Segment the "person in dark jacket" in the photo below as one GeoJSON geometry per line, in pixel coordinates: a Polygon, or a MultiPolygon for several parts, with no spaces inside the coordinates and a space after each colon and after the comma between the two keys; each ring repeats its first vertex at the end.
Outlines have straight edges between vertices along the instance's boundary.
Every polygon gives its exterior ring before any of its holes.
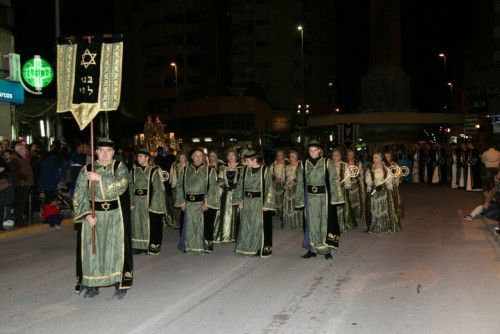
{"type": "Polygon", "coordinates": [[[9,158],[8,162],[11,170],[12,183],[14,187],[14,227],[26,226],[28,223],[24,216],[27,205],[27,203],[30,187],[33,186],[33,172],[27,157],[27,149],[25,144],[21,143],[17,143],[15,146],[15,150],[9,158]]]}
{"type": "Polygon", "coordinates": [[[71,154],[70,161],[71,184],[71,194],[73,194],[76,183],[77,178],[82,167],[86,165],[86,156],[84,152],[84,147],[83,143],[77,143],[75,146],[73,153],[71,154]]]}
{"type": "Polygon", "coordinates": [[[42,162],[38,179],[37,189],[40,193],[40,197],[44,198],[46,195],[50,195],[52,197],[56,197],[58,190],[58,184],[66,180],[66,172],[64,166],[64,160],[62,156],[61,151],[60,143],[56,140],[53,145],[52,149],[42,162]]]}

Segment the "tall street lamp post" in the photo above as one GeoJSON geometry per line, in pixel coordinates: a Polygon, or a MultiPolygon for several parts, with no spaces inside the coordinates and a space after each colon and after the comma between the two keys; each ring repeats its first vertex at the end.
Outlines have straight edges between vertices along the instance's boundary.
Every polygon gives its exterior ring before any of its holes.
{"type": "MultiPolygon", "coordinates": [[[[179,105],[178,86],[178,71],[177,64],[174,62],[172,62],[171,64],[170,62],[170,66],[174,68],[175,81],[175,85],[176,105],[176,113],[175,111],[176,119],[176,129],[178,131],[176,132],[180,132],[180,128],[179,109],[179,105]]],[[[179,137],[180,137],[180,133],[179,133],[179,137]]]]}
{"type": "Polygon", "coordinates": [[[299,25],[297,28],[301,35],[301,99],[300,103],[303,104],[304,104],[304,30],[302,25],[299,25]]]}
{"type": "Polygon", "coordinates": [[[448,93],[448,89],[447,70],[447,57],[445,53],[441,53],[440,52],[439,57],[443,58],[443,62],[444,80],[444,92],[443,103],[444,101],[443,107],[446,112],[448,108],[448,101],[447,97],[448,93]]]}

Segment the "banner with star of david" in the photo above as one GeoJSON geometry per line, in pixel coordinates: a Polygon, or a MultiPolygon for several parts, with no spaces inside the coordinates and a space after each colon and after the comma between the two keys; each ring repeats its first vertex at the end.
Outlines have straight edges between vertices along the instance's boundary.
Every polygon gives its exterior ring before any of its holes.
{"type": "Polygon", "coordinates": [[[72,113],[82,131],[100,111],[112,111],[118,108],[120,101],[122,74],[123,41],[108,43],[97,40],[90,42],[84,40],[69,44],[58,44],[57,49],[57,113],[68,112],[72,113]]]}

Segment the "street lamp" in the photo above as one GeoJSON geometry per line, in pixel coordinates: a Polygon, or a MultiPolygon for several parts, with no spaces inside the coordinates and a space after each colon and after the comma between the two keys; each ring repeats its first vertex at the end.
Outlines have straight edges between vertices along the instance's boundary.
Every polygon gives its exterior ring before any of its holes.
{"type": "Polygon", "coordinates": [[[304,30],[302,25],[299,25],[297,28],[301,35],[301,103],[304,103],[304,30]]]}
{"type": "Polygon", "coordinates": [[[448,106],[447,105],[447,94],[448,90],[447,85],[448,87],[447,72],[447,57],[445,53],[439,53],[439,57],[442,58],[443,58],[443,62],[444,80],[445,85],[444,88],[444,96],[443,98],[444,106],[445,112],[448,106]]]}
{"type": "Polygon", "coordinates": [[[170,65],[170,66],[174,68],[175,81],[175,85],[176,105],[176,127],[178,132],[180,132],[180,128],[179,111],[178,109],[179,107],[178,85],[178,70],[177,65],[175,62],[171,62],[170,65]]]}

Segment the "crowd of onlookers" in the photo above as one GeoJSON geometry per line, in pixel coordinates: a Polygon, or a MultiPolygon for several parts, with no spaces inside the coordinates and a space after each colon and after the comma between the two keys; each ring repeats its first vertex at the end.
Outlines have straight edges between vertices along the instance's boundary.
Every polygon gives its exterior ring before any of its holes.
{"type": "MultiPolygon", "coordinates": [[[[71,147],[62,139],[53,141],[49,148],[33,143],[2,141],[0,147],[0,230],[5,226],[25,226],[32,222],[33,217],[40,217],[45,221],[53,221],[43,214],[43,204],[55,203],[66,194],[69,203],[78,174],[82,166],[90,162],[92,158],[89,144],[78,141],[71,147]],[[34,215],[33,212],[41,212],[41,215],[34,215]]],[[[494,192],[499,183],[495,180],[500,164],[500,153],[493,143],[478,148],[473,142],[450,143],[449,145],[426,142],[421,142],[413,145],[391,145],[384,147],[384,151],[391,152],[396,163],[410,168],[410,174],[403,179],[403,183],[445,185],[455,189],[464,189],[470,191],[494,192]]],[[[124,161],[130,169],[134,161],[134,154],[132,150],[123,150],[119,149],[115,155],[115,159],[124,161]]],[[[358,157],[365,167],[371,163],[371,153],[365,149],[360,151],[358,157]]],[[[168,156],[168,152],[160,151],[157,155],[158,162],[162,162],[162,156],[168,156]]],[[[499,195],[495,194],[490,200],[496,209],[499,195]]],[[[161,166],[168,171],[170,166],[161,166]]],[[[168,164],[172,164],[173,155],[168,164]]]]}

